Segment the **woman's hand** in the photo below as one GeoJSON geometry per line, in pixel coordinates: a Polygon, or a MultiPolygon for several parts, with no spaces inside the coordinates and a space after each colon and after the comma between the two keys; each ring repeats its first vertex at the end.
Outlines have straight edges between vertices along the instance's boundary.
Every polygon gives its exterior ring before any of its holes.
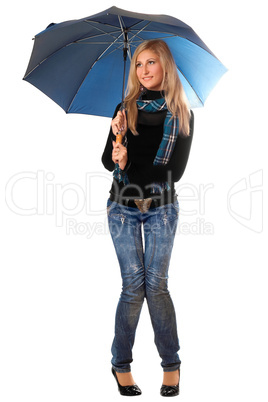
{"type": "Polygon", "coordinates": [[[111,124],[112,130],[114,135],[116,135],[120,132],[123,137],[126,134],[127,130],[127,120],[125,110],[124,108],[122,111],[118,111],[118,112],[116,116],[112,121],[111,124]]]}
{"type": "Polygon", "coordinates": [[[118,163],[121,170],[124,170],[128,160],[127,151],[126,147],[119,143],[117,143],[113,141],[113,148],[112,155],[112,159],[115,164],[118,163]]]}

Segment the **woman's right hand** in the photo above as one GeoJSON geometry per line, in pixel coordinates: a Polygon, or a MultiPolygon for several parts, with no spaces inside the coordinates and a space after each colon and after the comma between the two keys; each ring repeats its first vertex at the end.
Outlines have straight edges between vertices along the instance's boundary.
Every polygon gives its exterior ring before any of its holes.
{"type": "Polygon", "coordinates": [[[114,140],[113,143],[113,148],[112,155],[112,159],[115,164],[119,164],[120,169],[124,170],[128,160],[127,150],[128,149],[121,144],[122,143],[116,143],[114,140]]]}
{"type": "Polygon", "coordinates": [[[123,137],[126,134],[127,130],[127,120],[125,110],[124,108],[122,111],[119,110],[116,116],[112,121],[111,124],[112,130],[114,135],[116,135],[120,132],[123,137]]]}

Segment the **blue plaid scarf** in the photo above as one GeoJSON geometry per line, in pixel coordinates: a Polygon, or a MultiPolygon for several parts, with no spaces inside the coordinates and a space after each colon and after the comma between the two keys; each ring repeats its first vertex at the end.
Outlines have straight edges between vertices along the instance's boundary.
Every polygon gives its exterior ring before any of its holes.
{"type": "MultiPolygon", "coordinates": [[[[167,110],[166,119],[165,117],[164,126],[163,137],[158,149],[157,153],[153,162],[154,165],[166,165],[170,159],[175,146],[176,141],[179,131],[179,121],[178,117],[173,117],[171,113],[167,108],[165,98],[154,100],[142,100],[140,97],[137,101],[137,105],[138,109],[144,111],[148,113],[153,113],[161,111],[167,110]]],[[[151,193],[160,194],[164,190],[171,190],[167,181],[163,183],[153,183],[151,193]]],[[[126,173],[123,176],[119,175],[119,181],[127,182],[123,184],[128,184],[128,179],[126,173]]]]}

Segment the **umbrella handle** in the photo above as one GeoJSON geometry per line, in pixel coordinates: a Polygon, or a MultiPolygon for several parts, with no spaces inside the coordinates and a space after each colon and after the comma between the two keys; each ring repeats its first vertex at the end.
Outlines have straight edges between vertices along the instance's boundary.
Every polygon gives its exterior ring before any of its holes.
{"type": "Polygon", "coordinates": [[[116,136],[116,143],[120,143],[121,144],[123,139],[123,135],[119,132],[116,136]]]}
{"type": "MultiPolygon", "coordinates": [[[[116,134],[116,143],[118,143],[122,144],[123,140],[123,134],[122,136],[121,131],[118,131],[116,134]]],[[[125,110],[126,112],[124,101],[122,98],[122,103],[120,108],[120,112],[121,111],[125,110]]]]}

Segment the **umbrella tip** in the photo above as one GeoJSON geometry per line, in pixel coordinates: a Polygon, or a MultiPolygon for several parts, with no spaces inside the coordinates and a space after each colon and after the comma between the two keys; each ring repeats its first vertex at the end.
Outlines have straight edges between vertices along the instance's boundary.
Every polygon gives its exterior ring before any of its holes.
{"type": "Polygon", "coordinates": [[[51,27],[52,26],[56,25],[56,24],[52,22],[53,23],[51,23],[45,28],[47,29],[51,27]]]}

